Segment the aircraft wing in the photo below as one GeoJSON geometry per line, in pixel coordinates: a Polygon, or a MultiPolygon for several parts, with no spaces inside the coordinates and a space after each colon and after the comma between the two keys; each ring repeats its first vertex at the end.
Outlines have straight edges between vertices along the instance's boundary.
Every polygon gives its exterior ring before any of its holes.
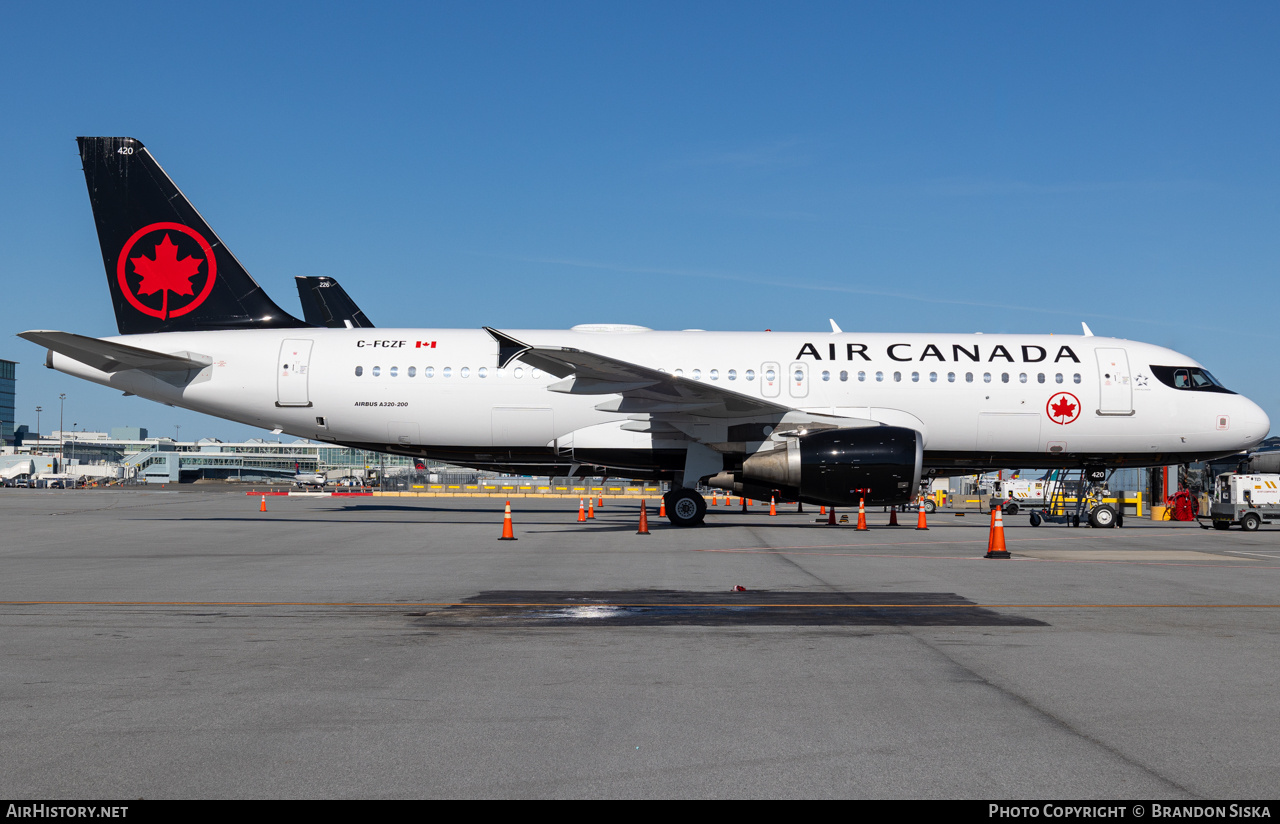
{"type": "Polygon", "coordinates": [[[674,415],[691,413],[701,417],[735,419],[783,415],[794,410],[791,406],[741,394],[706,382],[688,379],[637,364],[573,348],[531,346],[489,327],[484,328],[499,344],[499,368],[504,368],[515,359],[563,379],[549,386],[550,391],[580,395],[622,395],[597,405],[598,410],[618,413],[674,415]]]}
{"type": "Polygon", "coordinates": [[[168,354],[60,331],[46,330],[33,330],[19,333],[18,336],[91,367],[109,373],[127,370],[137,370],[153,372],[177,372],[202,369],[213,362],[210,358],[189,353],[168,354]]]}

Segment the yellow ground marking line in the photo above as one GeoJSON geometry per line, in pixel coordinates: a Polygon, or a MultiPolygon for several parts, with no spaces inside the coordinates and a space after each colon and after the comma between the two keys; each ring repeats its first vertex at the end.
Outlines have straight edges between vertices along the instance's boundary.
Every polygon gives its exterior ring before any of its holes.
{"type": "Polygon", "coordinates": [[[803,603],[755,604],[738,602],[722,603],[681,603],[533,602],[491,603],[429,602],[408,603],[364,602],[176,601],[67,601],[32,600],[28,601],[0,601],[0,606],[37,605],[82,606],[136,606],[277,607],[281,606],[411,608],[436,607],[467,607],[480,608],[503,607],[556,607],[599,606],[632,608],[655,607],[683,607],[706,608],[736,607],[795,608],[887,608],[902,609],[925,608],[1084,609],[1118,608],[1123,609],[1259,609],[1280,608],[1280,604],[1085,604],[1051,603],[1044,604],[1010,603],[981,604],[969,603],[907,604],[856,603],[848,604],[817,604],[803,603]]]}

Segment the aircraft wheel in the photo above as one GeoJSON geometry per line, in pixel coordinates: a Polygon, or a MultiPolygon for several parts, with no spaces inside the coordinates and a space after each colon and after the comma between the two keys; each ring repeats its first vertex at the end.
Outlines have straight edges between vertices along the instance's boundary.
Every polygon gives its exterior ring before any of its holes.
{"type": "Polygon", "coordinates": [[[1093,508],[1090,512],[1088,519],[1091,526],[1097,528],[1113,528],[1116,524],[1116,511],[1109,505],[1103,504],[1093,508]]]}
{"type": "Polygon", "coordinates": [[[928,514],[933,514],[936,510],[937,506],[935,501],[931,499],[926,499],[924,503],[924,511],[928,514]]]}
{"type": "Polygon", "coordinates": [[[664,501],[669,521],[674,525],[683,527],[699,525],[703,522],[707,508],[705,500],[702,495],[692,489],[682,488],[667,493],[664,497],[664,501]]]}
{"type": "Polygon", "coordinates": [[[1261,518],[1255,513],[1248,513],[1242,518],[1241,523],[1242,529],[1247,532],[1257,531],[1261,525],[1261,518]]]}
{"type": "Polygon", "coordinates": [[[1036,511],[1031,511],[1029,518],[1031,526],[1037,527],[1041,524],[1042,520],[1041,516],[1036,511]]]}

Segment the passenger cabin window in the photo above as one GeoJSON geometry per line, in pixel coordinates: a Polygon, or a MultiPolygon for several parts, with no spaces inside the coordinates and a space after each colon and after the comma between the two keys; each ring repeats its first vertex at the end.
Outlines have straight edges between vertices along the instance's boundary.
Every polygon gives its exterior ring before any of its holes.
{"type": "Polygon", "coordinates": [[[1157,379],[1164,385],[1180,390],[1236,394],[1224,386],[1206,370],[1196,367],[1176,367],[1151,365],[1151,369],[1157,379]]]}
{"type": "Polygon", "coordinates": [[[956,373],[950,371],[947,375],[947,382],[955,382],[956,378],[956,373]]]}
{"type": "Polygon", "coordinates": [[[374,366],[371,371],[372,376],[376,377],[380,376],[381,371],[380,366],[374,366]]]}
{"type": "Polygon", "coordinates": [[[937,382],[938,378],[938,372],[929,372],[929,382],[937,382]]]}
{"type": "Polygon", "coordinates": [[[389,377],[397,377],[398,373],[398,366],[393,366],[389,368],[389,377]]]}
{"type": "Polygon", "coordinates": [[[902,378],[902,374],[899,372],[893,372],[893,378],[894,382],[901,382],[902,378]]]}
{"type": "Polygon", "coordinates": [[[1080,384],[1082,380],[1082,375],[1079,373],[1075,373],[1073,376],[1073,382],[1076,384],[1080,384]]]}
{"type": "Polygon", "coordinates": [[[359,377],[363,375],[363,366],[355,366],[355,376],[359,377]]]}
{"type": "Polygon", "coordinates": [[[776,377],[775,369],[768,369],[764,374],[764,379],[770,382],[775,381],[776,377]]]}
{"type": "Polygon", "coordinates": [[[716,369],[710,369],[708,375],[711,380],[718,380],[719,375],[719,371],[716,369]]]}
{"type": "Polygon", "coordinates": [[[744,376],[747,381],[753,381],[755,378],[755,374],[754,370],[747,369],[744,376]]]}
{"type": "Polygon", "coordinates": [[[857,378],[859,382],[864,382],[867,374],[863,371],[859,371],[857,378]]]}
{"type": "Polygon", "coordinates": [[[695,380],[701,380],[701,369],[693,369],[691,372],[691,377],[695,380]]]}
{"type": "Polygon", "coordinates": [[[432,378],[434,375],[434,367],[430,366],[426,366],[423,371],[425,378],[432,378]]]}
{"type": "Polygon", "coordinates": [[[919,382],[919,372],[911,372],[911,382],[919,382]]]}
{"type": "Polygon", "coordinates": [[[726,374],[728,380],[732,381],[736,380],[737,374],[735,369],[729,369],[726,374]]]}
{"type": "Polygon", "coordinates": [[[1057,373],[1055,376],[1055,382],[1059,384],[1064,383],[1064,377],[1062,373],[1057,373]]]}
{"type": "Polygon", "coordinates": [[[513,374],[516,379],[519,379],[523,377],[523,368],[519,366],[515,366],[513,370],[513,374]]]}
{"type": "Polygon", "coordinates": [[[1043,373],[1037,373],[1037,382],[1042,384],[1046,382],[1046,375],[1043,373]]]}
{"type": "Polygon", "coordinates": [[[825,370],[821,373],[822,381],[830,381],[830,372],[825,370]]]}
{"type": "Polygon", "coordinates": [[[846,371],[841,371],[839,377],[840,381],[844,382],[848,382],[849,373],[846,371]]]}
{"type": "Polygon", "coordinates": [[[487,378],[487,367],[480,367],[477,371],[478,377],[483,378],[487,378]]]}
{"type": "Polygon", "coordinates": [[[883,381],[884,377],[884,372],[876,371],[875,378],[877,382],[883,381]]]}
{"type": "Polygon", "coordinates": [[[451,377],[452,373],[451,367],[444,367],[442,370],[442,377],[447,379],[451,377]]]}
{"type": "Polygon", "coordinates": [[[974,374],[968,371],[965,375],[965,383],[972,383],[974,380],[974,374]]]}
{"type": "Polygon", "coordinates": [[[407,377],[412,378],[416,376],[416,371],[417,371],[415,366],[411,366],[407,368],[407,377]]]}

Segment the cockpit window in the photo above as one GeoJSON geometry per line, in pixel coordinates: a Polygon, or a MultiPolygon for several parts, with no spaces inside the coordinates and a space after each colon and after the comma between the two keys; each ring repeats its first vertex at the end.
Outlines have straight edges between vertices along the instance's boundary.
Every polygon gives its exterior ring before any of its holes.
{"type": "Polygon", "coordinates": [[[1180,367],[1151,365],[1152,372],[1161,383],[1176,389],[1182,390],[1236,394],[1226,388],[1206,370],[1196,367],[1180,367]]]}

